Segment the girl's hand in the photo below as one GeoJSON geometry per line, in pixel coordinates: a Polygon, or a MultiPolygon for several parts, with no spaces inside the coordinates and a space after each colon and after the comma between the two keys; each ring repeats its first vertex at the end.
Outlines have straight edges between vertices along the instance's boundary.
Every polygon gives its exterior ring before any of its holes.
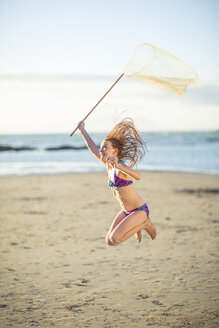
{"type": "Polygon", "coordinates": [[[83,120],[81,121],[77,124],[77,126],[80,131],[85,129],[85,124],[83,120]]]}
{"type": "Polygon", "coordinates": [[[107,159],[107,164],[108,168],[115,168],[117,164],[118,164],[116,159],[113,157],[109,156],[107,159]]]}

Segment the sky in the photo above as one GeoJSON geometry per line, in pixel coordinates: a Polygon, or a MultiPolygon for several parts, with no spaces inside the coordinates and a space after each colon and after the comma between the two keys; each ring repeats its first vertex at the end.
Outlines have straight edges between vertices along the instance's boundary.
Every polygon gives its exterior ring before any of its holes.
{"type": "MultiPolygon", "coordinates": [[[[99,99],[111,84],[121,73],[138,45],[147,42],[166,50],[183,60],[195,68],[202,82],[202,86],[187,91],[183,98],[169,93],[157,93],[149,87],[145,89],[145,95],[150,93],[150,97],[144,97],[144,89],[137,82],[127,83],[121,80],[120,84],[101,107],[102,112],[96,112],[88,125],[90,130],[97,131],[109,129],[109,122],[115,113],[127,109],[140,107],[139,121],[151,122],[150,130],[213,130],[219,128],[218,100],[219,82],[219,45],[218,40],[219,24],[218,20],[219,0],[195,0],[191,1],[163,0],[80,0],[0,0],[0,133],[24,133],[65,132],[71,129],[70,124],[76,124],[83,116],[99,99]],[[180,123],[178,117],[182,110],[184,114],[180,123]],[[107,114],[108,109],[114,113],[107,114]],[[165,119],[165,127],[161,122],[165,119]],[[143,108],[150,108],[149,112],[143,108]],[[75,77],[72,81],[69,76],[75,77]],[[158,95],[161,100],[157,101],[158,95]],[[140,101],[137,95],[140,94],[140,101]]],[[[134,115],[138,121],[138,116],[135,111],[134,115]]],[[[148,129],[142,125],[141,129],[148,129]]]]}

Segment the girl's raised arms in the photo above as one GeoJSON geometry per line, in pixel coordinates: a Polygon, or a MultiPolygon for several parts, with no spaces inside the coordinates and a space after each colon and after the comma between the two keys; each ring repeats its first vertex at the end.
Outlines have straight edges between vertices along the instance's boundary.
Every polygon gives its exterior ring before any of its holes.
{"type": "Polygon", "coordinates": [[[106,165],[102,160],[100,156],[98,148],[85,129],[85,125],[84,121],[80,121],[77,126],[82,135],[89,150],[102,164],[106,165]]]}
{"type": "Polygon", "coordinates": [[[131,168],[123,163],[117,161],[119,160],[112,156],[104,156],[104,161],[99,152],[98,148],[85,129],[85,125],[84,121],[80,121],[77,126],[82,135],[89,150],[99,161],[109,169],[116,168],[120,171],[125,175],[127,175],[134,179],[139,180],[140,180],[141,176],[139,172],[131,168]]]}

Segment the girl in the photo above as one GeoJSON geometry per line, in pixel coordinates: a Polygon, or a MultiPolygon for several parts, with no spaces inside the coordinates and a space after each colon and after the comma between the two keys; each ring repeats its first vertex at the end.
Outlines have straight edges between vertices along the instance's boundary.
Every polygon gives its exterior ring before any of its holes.
{"type": "Polygon", "coordinates": [[[149,210],[143,198],[138,194],[133,185],[132,179],[140,180],[141,177],[139,172],[133,169],[133,167],[143,156],[145,152],[145,146],[131,119],[124,119],[123,121],[117,124],[103,141],[99,151],[96,145],[85,130],[85,125],[84,121],[78,122],[78,127],[90,151],[100,162],[106,166],[109,180],[109,185],[112,189],[114,195],[120,204],[122,210],[118,214],[115,218],[106,236],[106,243],[111,246],[114,246],[123,242],[135,234],[138,241],[140,242],[142,238],[141,230],[145,229],[153,240],[156,236],[156,230],[151,221],[149,214],[149,210]],[[124,164],[124,160],[128,160],[129,165],[124,164]]]}

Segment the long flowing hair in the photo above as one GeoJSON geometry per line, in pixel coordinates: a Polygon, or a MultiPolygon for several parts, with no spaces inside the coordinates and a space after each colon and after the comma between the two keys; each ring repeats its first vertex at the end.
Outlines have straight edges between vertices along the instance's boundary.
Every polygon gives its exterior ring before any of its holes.
{"type": "Polygon", "coordinates": [[[130,118],[124,118],[120,123],[116,124],[109,134],[104,140],[110,141],[113,147],[118,149],[118,158],[121,160],[128,161],[130,167],[135,166],[144,156],[147,149],[145,143],[141,137],[134,124],[133,120],[130,118]]]}

